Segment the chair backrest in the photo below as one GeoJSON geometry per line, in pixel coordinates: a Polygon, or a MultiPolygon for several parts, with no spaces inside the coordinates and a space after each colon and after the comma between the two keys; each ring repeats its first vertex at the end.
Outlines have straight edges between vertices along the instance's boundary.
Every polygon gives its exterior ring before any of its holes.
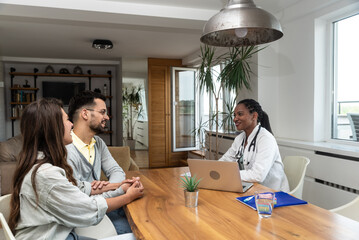
{"type": "Polygon", "coordinates": [[[352,219],[359,222],[359,197],[356,197],[355,199],[348,203],[344,205],[334,209],[331,209],[330,211],[352,219]]]}
{"type": "Polygon", "coordinates": [[[131,164],[130,158],[130,148],[127,146],[110,146],[112,147],[108,147],[108,149],[113,157],[119,165],[123,170],[127,171],[129,168],[131,164]]]}
{"type": "Polygon", "coordinates": [[[296,197],[302,199],[302,196],[304,179],[307,167],[310,162],[311,161],[307,158],[302,156],[287,156],[283,159],[284,169],[285,173],[288,179],[290,190],[289,194],[291,194],[296,197]]]}
{"type": "Polygon", "coordinates": [[[353,140],[358,141],[359,135],[359,113],[347,113],[348,118],[351,126],[352,132],[352,134],[353,140]]]}
{"type": "Polygon", "coordinates": [[[7,194],[9,195],[0,196],[0,218],[2,227],[2,231],[0,231],[0,240],[3,234],[4,237],[5,235],[5,239],[8,240],[15,240],[15,238],[10,229],[7,223],[8,219],[9,219],[10,209],[10,204],[11,194],[7,194]]]}
{"type": "Polygon", "coordinates": [[[10,206],[11,194],[6,194],[8,195],[0,196],[0,211],[3,215],[6,221],[8,221],[10,213],[10,206]]]}
{"type": "MultiPolygon", "coordinates": [[[[139,170],[139,168],[130,155],[130,148],[127,146],[110,146],[112,147],[108,147],[108,149],[115,160],[124,171],[130,171],[139,170]]],[[[101,172],[101,180],[107,180],[107,178],[103,172],[101,172]]]]}
{"type": "Polygon", "coordinates": [[[1,212],[0,214],[0,218],[1,226],[3,233],[2,233],[0,233],[1,240],[2,239],[4,239],[1,235],[3,234],[3,236],[4,236],[6,240],[16,240],[9,227],[6,220],[5,219],[5,218],[1,212]]]}

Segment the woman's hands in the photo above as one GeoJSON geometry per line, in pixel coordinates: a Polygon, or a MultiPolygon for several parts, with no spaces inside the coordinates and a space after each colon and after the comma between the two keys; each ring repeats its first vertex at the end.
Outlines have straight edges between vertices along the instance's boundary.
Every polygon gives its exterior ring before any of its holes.
{"type": "Polygon", "coordinates": [[[128,189],[134,182],[139,181],[140,181],[140,177],[132,177],[132,179],[127,179],[121,182],[121,187],[125,193],[126,193],[128,189]]]}
{"type": "Polygon", "coordinates": [[[127,194],[131,200],[132,201],[143,196],[144,194],[144,188],[141,182],[136,180],[131,186],[129,186],[126,192],[126,196],[127,194]]]}
{"type": "Polygon", "coordinates": [[[123,181],[122,183],[123,183],[121,187],[126,186],[128,186],[124,195],[121,195],[116,197],[110,198],[106,198],[106,200],[108,207],[107,212],[109,212],[121,207],[143,196],[144,194],[144,188],[138,177],[130,179],[128,179],[123,181]]]}

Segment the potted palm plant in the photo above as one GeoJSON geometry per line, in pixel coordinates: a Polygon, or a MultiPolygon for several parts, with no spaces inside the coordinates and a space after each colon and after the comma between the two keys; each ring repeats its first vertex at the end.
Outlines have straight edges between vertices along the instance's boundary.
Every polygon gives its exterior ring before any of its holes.
{"type": "Polygon", "coordinates": [[[123,118],[124,124],[125,122],[127,136],[126,141],[128,146],[132,149],[134,149],[136,140],[135,140],[133,135],[134,133],[134,128],[138,119],[142,114],[142,109],[141,95],[140,93],[142,89],[142,86],[138,86],[136,87],[130,87],[132,88],[127,87],[123,88],[123,118]]]}
{"type": "Polygon", "coordinates": [[[198,184],[200,183],[201,179],[197,179],[196,176],[197,175],[192,176],[188,176],[186,173],[184,176],[180,178],[182,185],[183,189],[184,187],[185,206],[188,207],[197,207],[198,203],[198,193],[199,195],[198,184]]]}
{"type": "MultiPolygon", "coordinates": [[[[221,124],[219,117],[219,100],[222,89],[225,88],[229,91],[234,91],[236,92],[244,87],[250,90],[250,76],[252,72],[250,64],[250,60],[254,54],[263,49],[264,48],[258,48],[254,46],[249,46],[231,47],[228,52],[217,56],[215,52],[217,48],[205,45],[201,47],[201,64],[198,73],[198,78],[200,91],[205,91],[213,96],[215,100],[215,107],[213,117],[209,119],[208,128],[211,132],[215,124],[216,141],[215,148],[215,158],[219,159],[218,150],[219,127],[221,124]],[[222,71],[215,73],[212,67],[221,63],[225,63],[225,66],[222,71]]],[[[230,120],[227,115],[225,118],[228,125],[230,120]]],[[[211,152],[211,142],[209,142],[209,152],[211,152]]]]}

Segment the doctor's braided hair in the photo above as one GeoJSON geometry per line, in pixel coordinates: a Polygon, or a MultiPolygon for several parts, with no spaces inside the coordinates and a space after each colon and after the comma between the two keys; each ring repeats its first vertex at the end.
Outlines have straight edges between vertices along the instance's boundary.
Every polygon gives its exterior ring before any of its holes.
{"type": "Polygon", "coordinates": [[[262,109],[262,108],[258,102],[252,99],[245,99],[238,102],[238,106],[240,104],[244,104],[247,109],[248,109],[250,113],[257,112],[258,116],[258,122],[260,122],[261,126],[268,130],[269,132],[273,134],[271,128],[268,115],[262,109]]]}

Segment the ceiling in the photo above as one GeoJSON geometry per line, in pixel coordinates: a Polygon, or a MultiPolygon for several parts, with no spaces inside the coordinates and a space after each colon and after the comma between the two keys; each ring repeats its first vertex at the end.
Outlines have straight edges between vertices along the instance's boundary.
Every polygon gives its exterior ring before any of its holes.
{"type": "MultiPolygon", "coordinates": [[[[24,0],[0,0],[0,56],[16,57],[71,59],[108,60],[118,60],[122,57],[127,58],[184,58],[199,50],[200,38],[203,26],[209,18],[218,12],[227,2],[226,0],[129,0],[125,1],[117,0],[65,0],[59,1],[37,0],[28,1],[24,0]],[[109,39],[115,44],[112,50],[98,50],[91,47],[93,39],[109,39]]],[[[254,0],[257,5],[274,14],[294,4],[301,0],[254,0]]]]}

